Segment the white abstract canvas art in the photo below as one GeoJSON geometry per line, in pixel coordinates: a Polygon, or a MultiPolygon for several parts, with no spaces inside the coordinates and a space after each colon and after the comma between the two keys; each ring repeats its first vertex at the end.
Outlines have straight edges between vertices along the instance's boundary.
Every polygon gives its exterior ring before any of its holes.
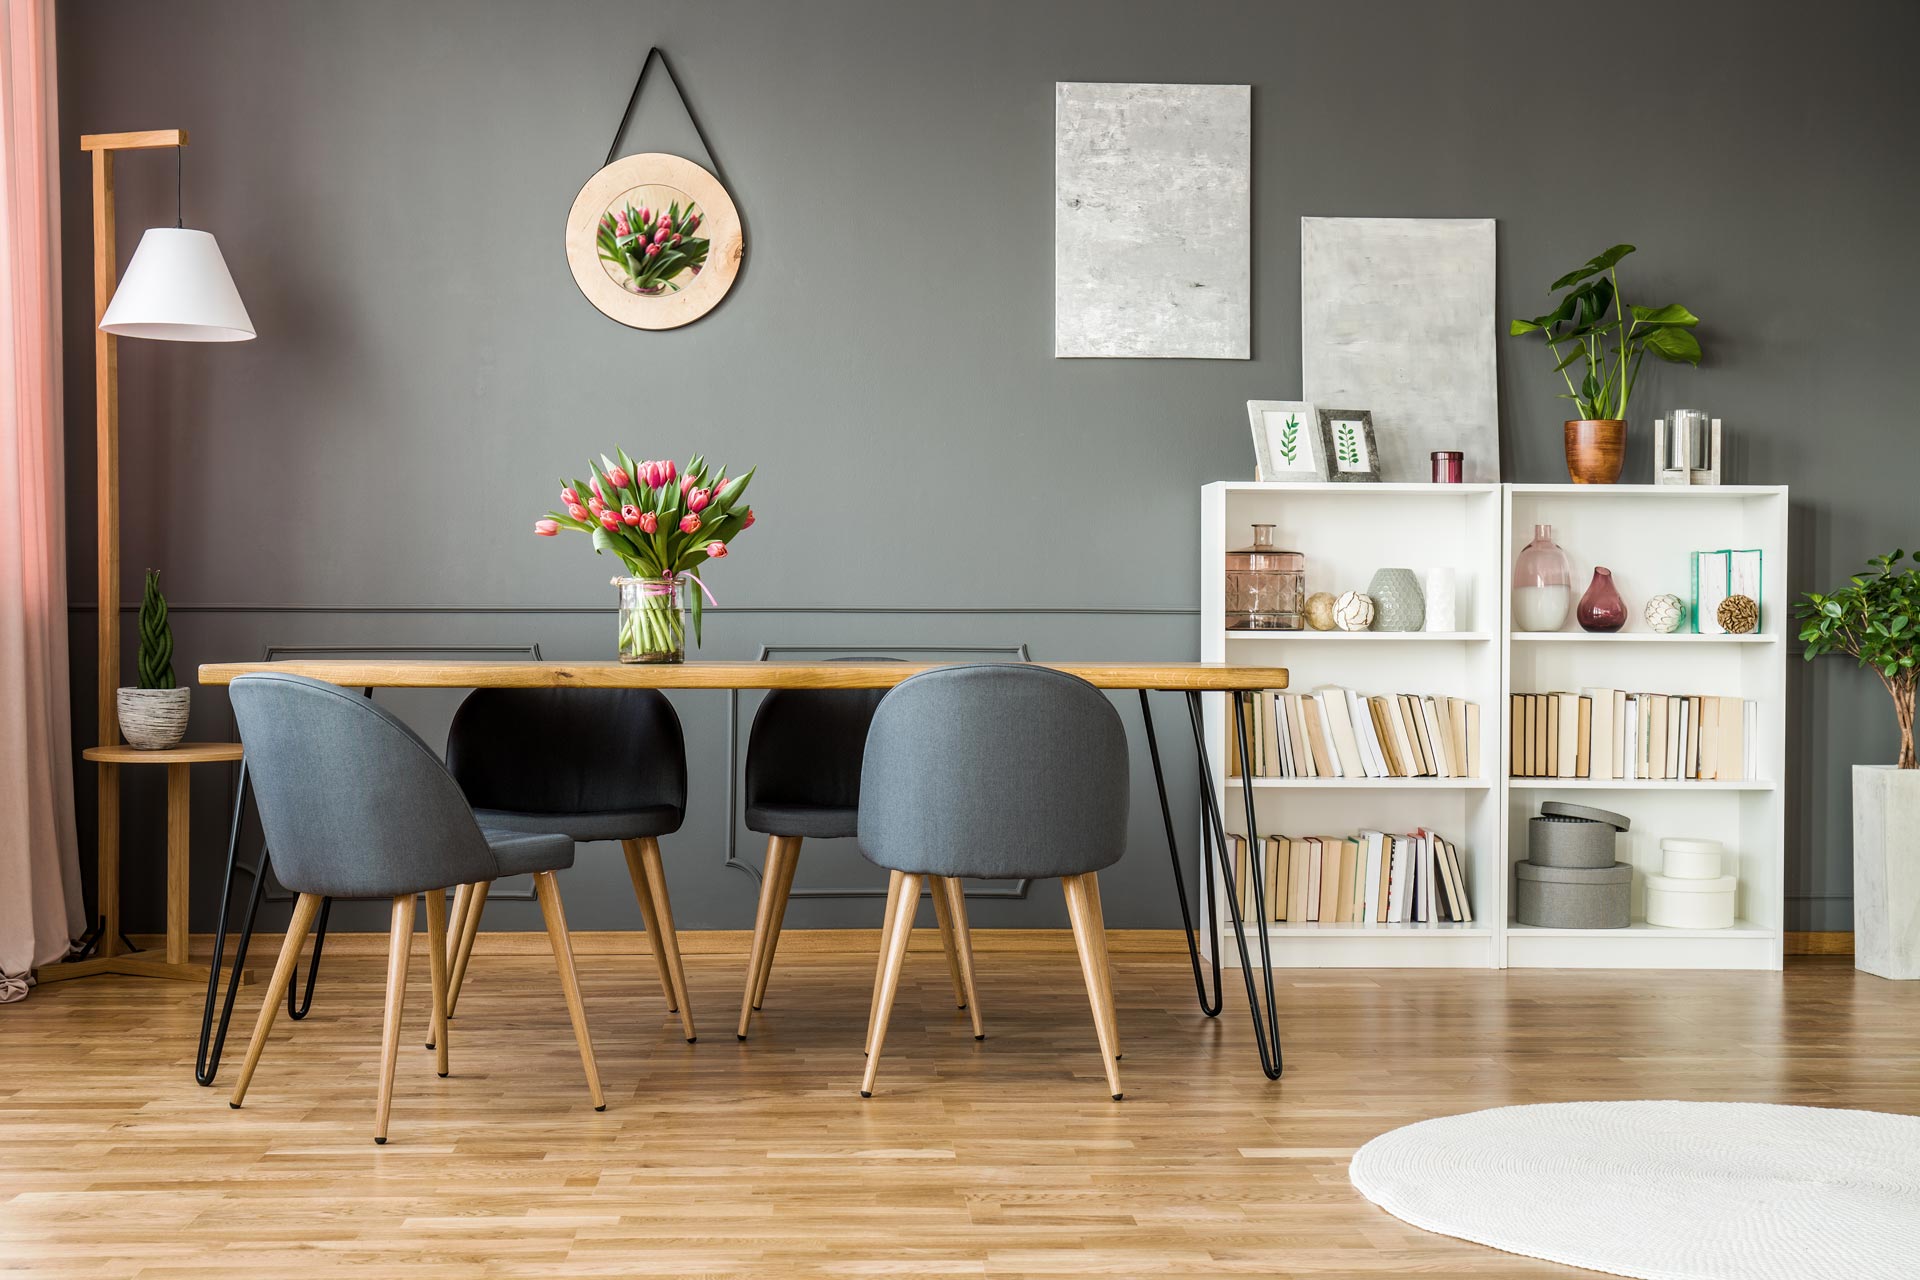
{"type": "Polygon", "coordinates": [[[1250,359],[1250,86],[1243,85],[1060,83],[1056,87],[1055,357],[1250,359]]]}
{"type": "Polygon", "coordinates": [[[1382,481],[1426,482],[1431,478],[1430,452],[1447,449],[1463,451],[1466,482],[1497,482],[1500,478],[1496,364],[1495,275],[1495,222],[1489,219],[1303,218],[1301,222],[1302,397],[1318,406],[1371,411],[1382,481]]]}

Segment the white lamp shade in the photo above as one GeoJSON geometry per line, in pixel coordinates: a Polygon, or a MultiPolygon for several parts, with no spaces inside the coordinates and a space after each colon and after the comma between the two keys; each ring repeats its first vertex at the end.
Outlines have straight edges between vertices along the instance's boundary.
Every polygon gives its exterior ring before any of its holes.
{"type": "Polygon", "coordinates": [[[213,235],[203,230],[159,227],[146,230],[99,325],[102,331],[119,336],[179,341],[218,342],[252,340],[256,334],[213,235]]]}

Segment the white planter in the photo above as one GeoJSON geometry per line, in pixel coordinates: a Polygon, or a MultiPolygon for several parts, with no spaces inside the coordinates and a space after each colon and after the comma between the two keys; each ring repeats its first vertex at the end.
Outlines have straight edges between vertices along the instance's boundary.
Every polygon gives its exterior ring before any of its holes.
{"type": "Polygon", "coordinates": [[[117,690],[116,704],[121,731],[128,744],[139,749],[150,750],[171,748],[183,740],[188,724],[191,690],[187,687],[153,690],[124,687],[117,690]]]}
{"type": "Polygon", "coordinates": [[[1855,959],[1857,968],[1889,979],[1920,979],[1920,770],[1899,770],[1889,766],[1853,766],[1853,852],[1855,959]]]}

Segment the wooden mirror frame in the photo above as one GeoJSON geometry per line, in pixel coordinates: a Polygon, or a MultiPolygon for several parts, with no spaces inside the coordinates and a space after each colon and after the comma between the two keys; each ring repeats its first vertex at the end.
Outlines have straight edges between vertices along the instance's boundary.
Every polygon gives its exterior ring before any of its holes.
{"type": "Polygon", "coordinates": [[[663,331],[689,324],[714,308],[734,285],[744,253],[744,237],[736,207],[720,181],[700,165],[681,157],[664,153],[642,153],[619,158],[595,173],[582,187],[569,212],[565,236],[566,255],[574,279],[584,296],[602,313],[632,328],[663,331]],[[691,283],[675,294],[641,297],[621,287],[608,273],[597,252],[597,225],[615,198],[632,187],[658,184],[682,190],[699,207],[710,246],[706,263],[691,283]]]}

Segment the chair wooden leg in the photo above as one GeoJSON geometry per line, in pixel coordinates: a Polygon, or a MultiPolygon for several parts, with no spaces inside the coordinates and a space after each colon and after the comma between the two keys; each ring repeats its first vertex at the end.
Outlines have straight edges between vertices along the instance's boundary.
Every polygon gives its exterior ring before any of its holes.
{"type": "Polygon", "coordinates": [[[936,921],[954,990],[957,1008],[966,1009],[968,1005],[966,985],[959,962],[952,916],[952,900],[946,889],[948,878],[930,875],[929,880],[936,921]]]}
{"type": "MultiPolygon", "coordinates": [[[[1087,881],[1091,905],[1103,924],[1097,935],[1101,960],[1100,969],[1106,991],[1106,1000],[1110,1010],[1114,1007],[1113,984],[1110,957],[1104,922],[1104,916],[1097,875],[1090,875],[1087,881]]],[[[1118,1061],[1123,1058],[1117,1031],[1117,1016],[1112,1021],[1111,1037],[1113,1057],[1118,1061]]]]}
{"type": "Polygon", "coordinates": [[[763,1005],[797,868],[802,837],[784,837],[787,851],[782,864],[780,881],[773,904],[767,947],[761,962],[752,997],[752,1008],[758,1011],[763,1005]]]}
{"type": "Polygon", "coordinates": [[[737,1039],[745,1040],[758,989],[761,967],[766,955],[775,900],[780,891],[782,866],[785,859],[787,845],[783,836],[770,836],[756,909],[754,930],[737,1029],[737,1039]]]}
{"type": "Polygon", "coordinates": [[[669,1011],[680,1012],[684,1034],[690,1044],[696,1040],[691,1011],[685,993],[685,980],[657,840],[647,837],[623,841],[630,874],[669,1011]]]}
{"type": "Polygon", "coordinates": [[[535,889],[549,935],[562,987],[595,1110],[604,1111],[606,1107],[577,976],[570,940],[555,876],[553,872],[541,872],[534,876],[535,889]]]}
{"type": "Polygon", "coordinates": [[[899,891],[892,902],[891,923],[883,956],[877,994],[872,1014],[872,1031],[861,1091],[862,1098],[871,1097],[883,1044],[918,906],[922,877],[916,874],[895,872],[899,879],[899,891]]]}
{"type": "Polygon", "coordinates": [[[948,906],[944,914],[948,926],[945,937],[950,965],[954,968],[957,995],[961,1008],[969,1010],[975,1040],[984,1040],[983,1022],[978,1000],[969,924],[963,886],[959,878],[935,877],[933,892],[937,915],[943,899],[948,906]]]}
{"type": "Polygon", "coordinates": [[[865,1051],[871,1056],[875,1023],[881,987],[886,968],[896,909],[903,882],[903,873],[890,870],[887,895],[884,906],[875,976],[870,1004],[870,1018],[865,1041],[865,1051]]]}
{"type": "Polygon", "coordinates": [[[393,898],[390,934],[390,949],[379,1083],[374,1143],[384,1145],[387,1139],[393,1084],[398,1055],[400,1030],[414,922],[415,894],[405,894],[393,898]]]}
{"type": "Polygon", "coordinates": [[[1105,981],[1104,924],[1098,901],[1089,890],[1088,881],[1093,880],[1093,872],[1083,875],[1064,878],[1062,882],[1095,1023],[1096,1032],[1112,1097],[1119,1101],[1123,1096],[1118,1074],[1116,1058],[1117,1038],[1110,985],[1105,981]]]}
{"type": "Polygon", "coordinates": [[[446,897],[443,890],[433,889],[426,892],[425,901],[428,930],[429,973],[432,990],[432,1018],[431,1035],[425,1046],[436,1051],[436,1072],[443,1079],[449,1074],[447,1020],[449,985],[447,943],[448,926],[446,897]]]}
{"type": "Polygon", "coordinates": [[[448,978],[448,1018],[453,1017],[468,968],[482,914],[490,892],[491,882],[484,881],[463,887],[467,897],[463,908],[456,899],[458,927],[450,930],[454,952],[448,978]]]}
{"type": "Polygon", "coordinates": [[[272,977],[265,992],[263,1004],[242,1066],[230,1098],[230,1107],[237,1109],[241,1106],[279,1008],[284,1001],[295,971],[300,953],[317,917],[324,899],[320,895],[300,894],[272,977]]]}

